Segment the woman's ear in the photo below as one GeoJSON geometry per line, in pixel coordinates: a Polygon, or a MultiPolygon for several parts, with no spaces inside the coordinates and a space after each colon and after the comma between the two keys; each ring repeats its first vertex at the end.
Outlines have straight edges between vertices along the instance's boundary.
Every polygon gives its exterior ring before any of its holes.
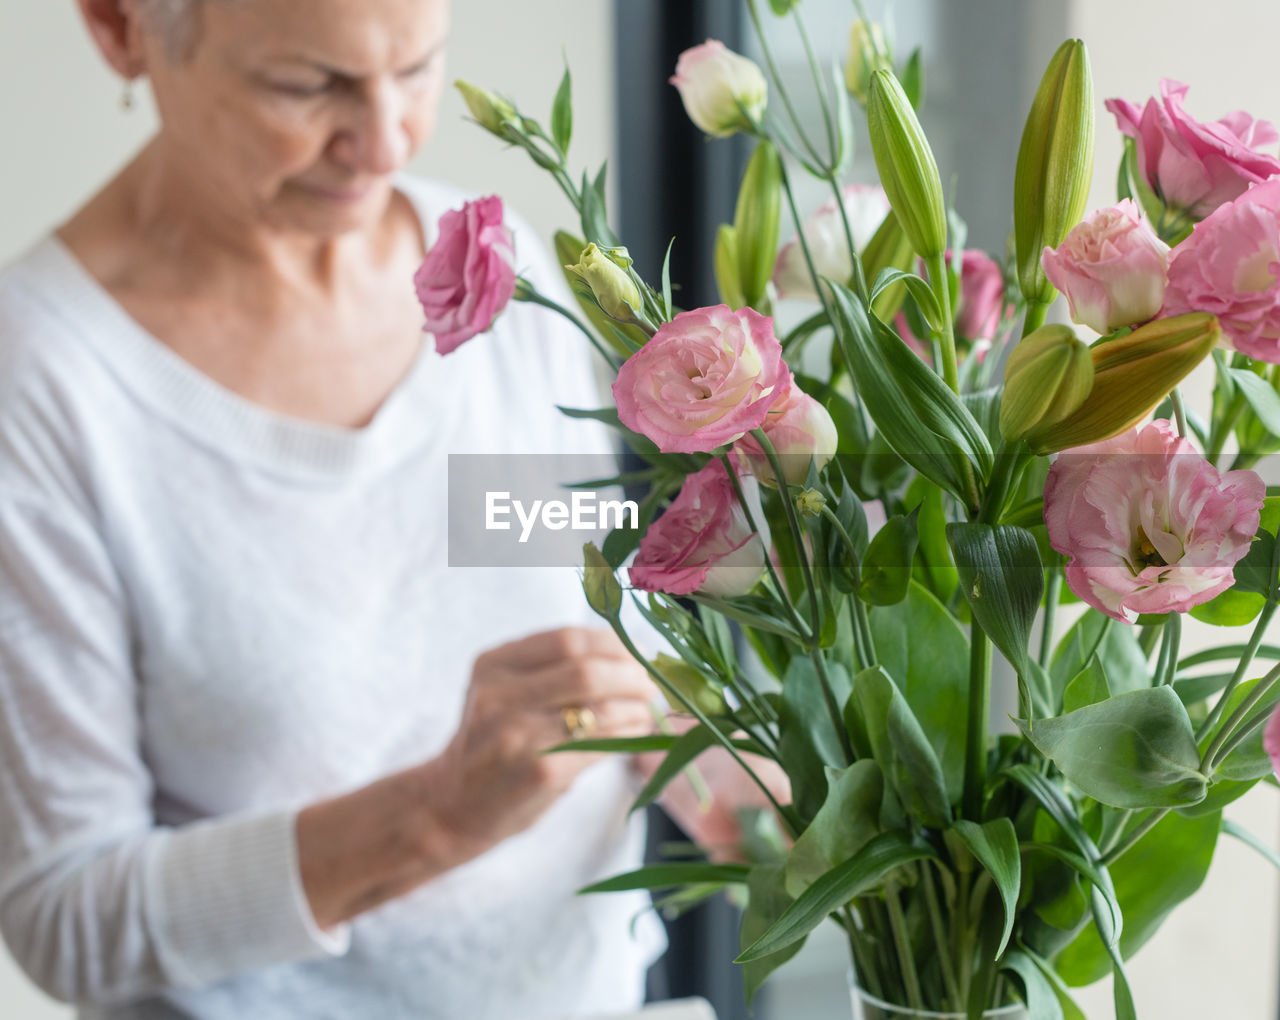
{"type": "Polygon", "coordinates": [[[111,68],[130,81],[147,71],[143,41],[141,8],[137,0],[77,0],[79,8],[93,41],[111,68]]]}

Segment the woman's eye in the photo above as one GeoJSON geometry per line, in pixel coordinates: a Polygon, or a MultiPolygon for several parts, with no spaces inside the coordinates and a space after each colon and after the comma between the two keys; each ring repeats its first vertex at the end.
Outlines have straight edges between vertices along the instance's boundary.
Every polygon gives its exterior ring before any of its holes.
{"type": "Polygon", "coordinates": [[[302,98],[315,97],[320,95],[329,89],[330,83],[326,81],[312,83],[275,81],[271,83],[272,89],[283,94],[302,98]]]}

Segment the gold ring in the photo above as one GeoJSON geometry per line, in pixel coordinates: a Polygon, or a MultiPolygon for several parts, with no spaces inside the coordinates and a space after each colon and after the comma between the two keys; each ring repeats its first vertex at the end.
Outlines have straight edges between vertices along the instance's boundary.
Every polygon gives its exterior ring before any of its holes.
{"type": "Polygon", "coordinates": [[[581,739],[588,736],[596,730],[597,720],[595,714],[591,708],[584,706],[582,707],[566,707],[561,710],[561,716],[565,727],[570,737],[574,739],[581,739]]]}

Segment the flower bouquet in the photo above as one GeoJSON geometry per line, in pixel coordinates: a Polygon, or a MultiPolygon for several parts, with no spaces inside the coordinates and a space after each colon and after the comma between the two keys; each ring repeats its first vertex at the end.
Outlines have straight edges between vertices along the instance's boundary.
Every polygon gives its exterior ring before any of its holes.
{"type": "MultiPolygon", "coordinates": [[[[1270,775],[1280,740],[1280,648],[1264,643],[1280,602],[1280,499],[1252,468],[1280,447],[1280,161],[1264,152],[1280,135],[1241,112],[1204,125],[1182,110],[1185,86],[1165,81],[1159,101],[1106,103],[1127,138],[1117,205],[1086,214],[1096,111],[1084,44],[1066,41],[1048,63],[1016,154],[1012,250],[1001,258],[963,249],[964,227],[948,208],[933,155],[915,114],[923,91],[919,53],[896,74],[883,31],[859,20],[843,82],[813,68],[826,145],[795,119],[770,55],[771,22],[747,2],[771,74],[713,41],[684,53],[672,78],[692,119],[712,137],[744,132],[756,139],[731,223],[720,228],[714,254],[722,304],[681,310],[664,265],[660,282],[644,281],[607,223],[603,175],[570,176],[571,86],[567,71],[545,126],[502,97],[459,83],[475,121],[549,171],[577,213],[581,234],[555,238],[579,307],[572,311],[516,275],[495,198],[451,214],[417,281],[431,329],[453,347],[486,328],[508,297],[544,304],[575,321],[611,369],[615,406],[568,411],[614,426],[643,467],[608,482],[647,482],[638,523],[585,550],[584,594],[691,723],[681,733],[565,746],[666,754],[638,799],[645,804],[709,748],[724,748],[774,805],[741,856],[676,859],[595,886],[668,890],[661,902],[676,909],[733,886],[746,891],[740,962],[750,992],[828,918],[846,933],[861,999],[892,1015],[1082,1017],[1068,990],[1113,972],[1117,1017],[1136,1016],[1123,963],[1202,881],[1222,832],[1224,806],[1270,775]],[[845,184],[857,105],[862,105],[882,189],[845,184]],[[988,729],[994,659],[1016,679],[1016,706],[1006,733],[988,729]],[[645,661],[620,620],[627,597],[675,653],[645,661]],[[1179,644],[1184,615],[1235,631],[1218,647],[1184,655],[1179,644]],[[791,176],[799,168],[825,183],[833,200],[806,220],[795,206],[791,176]],[[1212,362],[1212,402],[1198,412],[1185,405],[1178,385],[1212,362]],[[812,301],[811,314],[780,336],[771,309],[778,295],[812,301]],[[789,802],[758,776],[762,758],[778,763],[791,783],[789,802]],[[1045,320],[1058,292],[1083,330],[1045,320]],[[784,203],[799,232],[780,244],[784,203]]],[[[804,28],[797,3],[771,0],[772,16],[804,28]]]]}

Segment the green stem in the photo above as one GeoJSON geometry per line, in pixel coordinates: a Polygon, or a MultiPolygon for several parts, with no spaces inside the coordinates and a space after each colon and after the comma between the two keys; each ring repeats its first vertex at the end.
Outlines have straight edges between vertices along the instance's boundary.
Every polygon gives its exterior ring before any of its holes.
{"type": "Polygon", "coordinates": [[[884,998],[878,969],[871,964],[865,948],[862,944],[863,934],[858,928],[850,908],[846,906],[842,909],[845,919],[845,926],[849,936],[851,954],[853,961],[856,980],[859,986],[879,998],[884,998]]]}
{"type": "Polygon", "coordinates": [[[920,985],[907,931],[906,924],[897,889],[891,884],[886,888],[885,899],[889,914],[889,918],[907,996],[908,1004],[913,1009],[920,1010],[924,1008],[920,985]]]}
{"type": "Polygon", "coordinates": [[[1063,581],[1063,571],[1055,564],[1049,568],[1047,581],[1038,660],[1041,667],[1048,668],[1052,646],[1055,617],[1063,581]]]}
{"type": "Polygon", "coordinates": [[[1224,756],[1222,749],[1253,708],[1265,697],[1280,679],[1280,663],[1259,681],[1223,725],[1207,749],[1202,760],[1201,771],[1206,777],[1210,776],[1224,756]]]}
{"type": "MultiPolygon", "coordinates": [[[[792,626],[801,637],[802,643],[807,647],[811,639],[807,626],[796,611],[792,601],[788,596],[787,590],[778,575],[771,558],[766,549],[765,562],[766,571],[776,587],[778,600],[781,604],[792,626]]],[[[735,470],[728,455],[724,453],[721,457],[739,503],[753,530],[758,534],[764,535],[742,490],[735,470]]]]}
{"type": "Polygon", "coordinates": [[[1177,430],[1180,437],[1187,438],[1188,434],[1188,430],[1185,409],[1179,388],[1175,387],[1170,393],[1170,397],[1174,413],[1177,430]]]}
{"type": "Polygon", "coordinates": [[[947,937],[943,926],[941,910],[930,863],[926,861],[919,863],[925,899],[945,987],[953,1009],[964,1010],[964,1002],[961,998],[947,937]]]}
{"type": "Polygon", "coordinates": [[[836,157],[836,137],[825,85],[807,32],[800,14],[800,6],[798,2],[791,10],[801,39],[818,97],[828,144],[828,160],[825,166],[830,168],[836,157]]]}
{"type": "Polygon", "coordinates": [[[987,740],[992,652],[989,638],[975,620],[971,628],[970,643],[971,647],[962,807],[964,818],[980,823],[986,782],[987,740]]]}
{"type": "Polygon", "coordinates": [[[1120,857],[1135,845],[1157,825],[1171,809],[1165,808],[1160,808],[1152,811],[1148,816],[1114,847],[1101,856],[1100,863],[1104,866],[1108,866],[1120,857]]]}
{"type": "Polygon", "coordinates": [[[941,347],[943,377],[949,388],[955,393],[959,394],[958,368],[951,308],[950,289],[944,253],[940,252],[925,259],[930,282],[939,306],[942,321],[939,336],[941,347]]]}
{"type": "Polygon", "coordinates": [[[1044,324],[1049,304],[1033,300],[1027,302],[1023,321],[1022,336],[1026,336],[1044,324]]]}
{"type": "MultiPolygon", "coordinates": [[[[820,157],[804,132],[803,124],[792,103],[790,96],[785,87],[769,46],[768,39],[761,23],[756,0],[748,0],[747,5],[750,17],[776,92],[781,100],[785,109],[800,140],[809,153],[815,164],[821,163],[820,157]]],[[[797,219],[796,223],[798,228],[802,221],[797,219]]]]}
{"type": "Polygon", "coordinates": [[[818,676],[824,700],[829,716],[845,757],[846,764],[852,764],[856,759],[849,736],[844,724],[840,707],[836,701],[825,659],[819,649],[814,648],[809,651],[810,659],[818,676]]]}
{"type": "Polygon", "coordinates": [[[1156,686],[1172,684],[1176,671],[1182,631],[1182,620],[1180,614],[1174,612],[1167,615],[1162,636],[1161,649],[1156,671],[1156,686]]]}
{"type": "Polygon", "coordinates": [[[1206,445],[1206,459],[1217,467],[1218,459],[1237,420],[1243,412],[1246,406],[1246,400],[1242,393],[1237,391],[1228,405],[1221,419],[1214,421],[1211,428],[1209,439],[1206,445]]]}
{"type": "Polygon", "coordinates": [[[1227,742],[1223,744],[1218,756],[1219,761],[1225,761],[1239,745],[1250,738],[1257,729],[1268,723],[1272,716],[1273,709],[1268,708],[1249,721],[1245,722],[1227,742]]]}
{"type": "Polygon", "coordinates": [[[870,307],[870,297],[868,286],[860,259],[860,254],[854,241],[852,229],[842,191],[834,172],[827,174],[826,179],[831,186],[839,213],[850,258],[852,280],[861,299],[870,307]]]}
{"type": "Polygon", "coordinates": [[[780,457],[762,427],[751,430],[751,434],[760,445],[768,460],[776,483],[802,572],[805,585],[810,601],[812,640],[817,641],[821,631],[821,605],[808,557],[804,547],[803,534],[780,457]]]}
{"type": "Polygon", "coordinates": [[[1249,642],[1231,678],[1205,720],[1196,732],[1196,740],[1198,744],[1209,733],[1220,718],[1230,695],[1242,680],[1250,667],[1265,636],[1271,620],[1280,605],[1274,602],[1268,602],[1263,608],[1257,620],[1249,642]]]}
{"type": "Polygon", "coordinates": [[[518,288],[516,300],[538,305],[557,312],[576,326],[585,335],[597,352],[615,370],[619,364],[616,357],[604,347],[592,331],[570,311],[551,299],[546,297],[536,290],[533,284],[521,278],[522,287],[518,288]]]}
{"type": "Polygon", "coordinates": [[[609,621],[619,639],[638,663],[644,668],[663,692],[677,701],[711,733],[762,792],[773,807],[792,839],[797,838],[802,828],[798,818],[790,807],[781,805],[769,788],[745,761],[730,739],[719,727],[715,726],[698,705],[672,684],[652,665],[636,647],[615,614],[609,621]]]}

